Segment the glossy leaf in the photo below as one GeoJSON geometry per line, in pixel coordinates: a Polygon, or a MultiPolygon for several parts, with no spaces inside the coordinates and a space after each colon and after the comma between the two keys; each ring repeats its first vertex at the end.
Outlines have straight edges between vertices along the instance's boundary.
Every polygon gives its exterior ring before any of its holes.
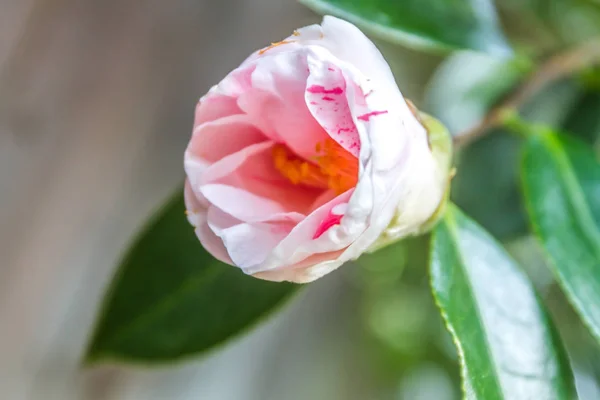
{"type": "Polygon", "coordinates": [[[177,194],[155,217],[130,248],[113,281],[107,295],[85,361],[95,361],[101,359],[122,359],[130,361],[163,362],[197,354],[207,350],[253,325],[276,307],[299,287],[291,284],[267,282],[245,275],[237,269],[215,260],[201,246],[186,218],[182,194],[177,194]]]}
{"type": "Polygon", "coordinates": [[[361,26],[376,36],[391,41],[419,48],[470,49],[504,56],[512,53],[498,25],[493,2],[488,0],[407,0],[401,1],[379,0],[299,0],[304,4],[323,14],[335,15],[361,26]]]}
{"type": "Polygon", "coordinates": [[[575,139],[548,133],[534,136],[529,139],[524,151],[522,178],[527,210],[535,233],[544,248],[557,279],[576,310],[596,338],[600,341],[600,163],[591,149],[575,139]]]}
{"type": "Polygon", "coordinates": [[[433,294],[455,342],[459,355],[465,395],[468,399],[494,400],[499,399],[573,399],[575,391],[572,374],[560,342],[551,323],[526,276],[498,243],[484,230],[455,207],[450,207],[444,219],[435,229],[432,240],[430,267],[433,294]]]}

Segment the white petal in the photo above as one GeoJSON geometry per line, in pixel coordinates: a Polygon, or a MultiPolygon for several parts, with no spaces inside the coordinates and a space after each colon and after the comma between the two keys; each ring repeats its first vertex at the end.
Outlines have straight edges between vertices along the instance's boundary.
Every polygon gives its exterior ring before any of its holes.
{"type": "Polygon", "coordinates": [[[337,57],[353,65],[370,79],[375,79],[379,81],[384,85],[390,85],[397,86],[390,68],[388,64],[380,52],[370,39],[365,36],[363,32],[354,25],[348,22],[332,16],[325,16],[322,23],[323,35],[323,46],[329,50],[337,57]]]}
{"type": "Polygon", "coordinates": [[[293,213],[275,215],[270,220],[263,222],[244,223],[211,205],[208,214],[208,223],[214,234],[220,237],[233,263],[248,273],[263,263],[280,241],[288,235],[301,218],[293,213]]]}
{"type": "Polygon", "coordinates": [[[267,259],[260,265],[247,271],[252,274],[278,268],[287,267],[299,263],[316,254],[337,251],[345,248],[357,238],[365,227],[361,223],[357,226],[351,217],[344,216],[339,224],[333,226],[322,235],[315,239],[315,233],[322,222],[330,212],[332,208],[339,204],[346,203],[352,194],[351,190],[330,201],[313,212],[297,224],[277,245],[267,259]]]}
{"type": "MultiPolygon", "coordinates": [[[[234,217],[244,222],[263,221],[268,219],[274,215],[284,213],[288,210],[279,203],[269,199],[255,195],[245,190],[230,186],[221,184],[209,184],[201,187],[201,192],[210,203],[234,217]]],[[[300,213],[299,218],[303,217],[300,213]]]]}

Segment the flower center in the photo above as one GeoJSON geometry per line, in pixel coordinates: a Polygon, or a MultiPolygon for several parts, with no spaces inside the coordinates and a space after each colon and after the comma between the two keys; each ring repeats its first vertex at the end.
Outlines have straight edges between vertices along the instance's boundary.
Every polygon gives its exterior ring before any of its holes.
{"type": "Polygon", "coordinates": [[[348,152],[332,139],[328,139],[324,142],[316,144],[316,156],[313,163],[305,160],[292,153],[287,146],[280,144],[274,145],[272,154],[275,168],[293,184],[325,189],[333,189],[338,195],[356,186],[358,179],[358,159],[348,152]]]}

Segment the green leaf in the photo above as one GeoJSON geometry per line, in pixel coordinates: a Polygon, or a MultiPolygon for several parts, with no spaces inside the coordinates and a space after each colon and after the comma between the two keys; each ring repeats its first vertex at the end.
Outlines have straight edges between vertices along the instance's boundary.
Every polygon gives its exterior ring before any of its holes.
{"type": "Polygon", "coordinates": [[[458,156],[456,164],[457,174],[452,183],[452,200],[495,236],[502,240],[518,237],[527,231],[526,217],[524,215],[518,183],[519,174],[518,165],[521,143],[520,138],[503,131],[496,131],[479,140],[462,150],[458,156]]]}
{"type": "Polygon", "coordinates": [[[384,39],[417,48],[460,49],[469,49],[502,56],[511,55],[511,50],[498,25],[493,2],[488,0],[407,0],[401,1],[379,0],[299,0],[319,13],[335,15],[361,26],[375,35],[384,39]]]}
{"type": "Polygon", "coordinates": [[[600,32],[600,3],[596,0],[505,0],[496,2],[506,20],[509,31],[511,25],[522,23],[527,29],[520,29],[519,37],[515,37],[516,42],[529,41],[533,37],[539,36],[538,29],[551,37],[545,39],[546,43],[529,43],[534,47],[547,53],[555,51],[559,48],[585,41],[597,36],[600,32]]]}
{"type": "Polygon", "coordinates": [[[561,343],[529,280],[498,243],[484,230],[454,207],[450,207],[445,217],[433,233],[430,265],[433,294],[456,344],[460,359],[465,397],[469,399],[493,400],[500,399],[570,399],[575,397],[573,377],[561,343]]]}
{"type": "Polygon", "coordinates": [[[600,113],[597,111],[600,110],[600,92],[596,91],[587,91],[578,98],[574,103],[572,107],[572,111],[565,122],[563,129],[569,133],[574,135],[589,144],[592,145],[596,144],[600,138],[600,113]]]}
{"type": "Polygon", "coordinates": [[[522,168],[523,189],[528,213],[535,233],[544,248],[559,283],[577,311],[594,336],[600,341],[600,164],[591,149],[575,139],[568,137],[547,133],[530,137],[525,147],[522,168]]]}
{"type": "Polygon", "coordinates": [[[240,270],[217,261],[204,250],[195,235],[193,228],[186,219],[182,191],[172,198],[142,232],[127,253],[107,293],[101,313],[86,356],[88,362],[104,359],[117,359],[142,362],[165,362],[201,353],[241,332],[261,319],[295,291],[296,285],[263,281],[243,274],[240,270]]]}

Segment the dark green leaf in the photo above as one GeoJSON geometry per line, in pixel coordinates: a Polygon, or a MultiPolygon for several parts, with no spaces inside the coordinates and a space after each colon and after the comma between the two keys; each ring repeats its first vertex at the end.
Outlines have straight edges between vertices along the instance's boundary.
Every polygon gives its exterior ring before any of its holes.
{"type": "Polygon", "coordinates": [[[556,51],[558,47],[563,47],[590,39],[600,34],[600,3],[596,0],[505,0],[496,2],[506,17],[507,30],[511,30],[511,25],[521,23],[528,29],[520,29],[520,37],[515,37],[516,41],[520,43],[524,41],[535,47],[548,51],[556,51]],[[543,39],[543,36],[550,36],[544,39],[546,43],[535,42],[530,44],[529,39],[533,36],[543,39]],[[538,30],[543,31],[544,35],[540,37],[538,30]]]}
{"type": "Polygon", "coordinates": [[[503,56],[512,53],[497,23],[493,2],[488,0],[409,0],[401,1],[379,0],[299,0],[319,13],[335,15],[357,24],[369,30],[375,35],[387,40],[421,48],[470,49],[503,56]]]}
{"type": "Polygon", "coordinates": [[[596,91],[588,91],[580,96],[572,106],[572,110],[564,124],[564,129],[570,134],[572,134],[589,144],[594,145],[600,138],[600,92],[596,91]]]}
{"type": "Polygon", "coordinates": [[[184,215],[183,194],[178,194],[155,217],[130,248],[111,285],[86,357],[87,362],[109,358],[148,362],[163,362],[197,354],[203,352],[248,328],[271,311],[292,293],[297,286],[291,284],[266,282],[245,275],[236,268],[224,264],[214,259],[203,249],[184,215]]]}
{"type": "Polygon", "coordinates": [[[521,143],[521,139],[502,131],[491,133],[463,150],[457,157],[457,174],[452,183],[452,200],[467,212],[494,235],[502,240],[516,237],[527,231],[527,224],[522,205],[518,184],[519,171],[518,165],[521,143]]]}
{"type": "Polygon", "coordinates": [[[595,337],[600,341],[600,164],[592,150],[575,139],[548,133],[531,137],[525,147],[522,172],[524,193],[528,212],[535,232],[545,250],[558,280],[569,299],[595,337]]]}
{"type": "Polygon", "coordinates": [[[474,222],[461,213],[456,207],[450,207],[445,218],[435,229],[432,240],[430,269],[433,294],[456,344],[460,358],[465,394],[467,399],[495,400],[500,399],[571,399],[575,397],[573,378],[561,344],[527,277],[494,239],[474,222]]]}

